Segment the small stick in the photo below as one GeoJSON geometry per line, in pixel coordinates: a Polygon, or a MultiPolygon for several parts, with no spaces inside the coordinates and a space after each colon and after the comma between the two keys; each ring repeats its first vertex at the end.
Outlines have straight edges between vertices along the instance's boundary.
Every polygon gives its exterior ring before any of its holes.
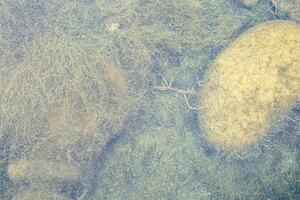
{"type": "Polygon", "coordinates": [[[188,107],[188,109],[193,110],[200,110],[200,108],[198,107],[194,107],[190,105],[186,94],[185,92],[183,95],[186,103],[188,107]]]}
{"type": "Polygon", "coordinates": [[[277,17],[278,17],[278,3],[282,0],[271,0],[269,1],[271,5],[274,9],[274,11],[271,10],[270,13],[277,17]]]}
{"type": "Polygon", "coordinates": [[[163,82],[161,86],[155,86],[152,88],[161,91],[172,91],[183,95],[185,102],[188,108],[188,109],[193,110],[200,110],[200,108],[191,106],[188,99],[187,95],[196,95],[196,92],[192,89],[185,90],[177,88],[172,87],[172,86],[174,79],[172,76],[170,81],[168,81],[164,78],[163,77],[163,82]]]}

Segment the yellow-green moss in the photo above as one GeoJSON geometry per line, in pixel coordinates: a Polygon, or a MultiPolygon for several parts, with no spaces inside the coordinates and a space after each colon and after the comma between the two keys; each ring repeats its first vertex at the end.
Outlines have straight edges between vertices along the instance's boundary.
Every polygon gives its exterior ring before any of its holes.
{"type": "Polygon", "coordinates": [[[289,18],[290,19],[295,21],[299,23],[300,21],[300,5],[299,0],[285,0],[283,1],[274,1],[274,9],[276,14],[282,15],[287,14],[289,18]]]}
{"type": "Polygon", "coordinates": [[[235,1],[239,3],[240,1],[246,8],[250,8],[254,6],[254,5],[258,3],[258,0],[237,0],[235,1]]]}
{"type": "Polygon", "coordinates": [[[1,85],[4,90],[0,103],[1,119],[0,133],[9,130],[11,141],[10,160],[17,160],[8,167],[8,174],[15,183],[21,180],[30,181],[33,188],[38,182],[48,182],[55,185],[58,181],[76,180],[86,167],[87,169],[93,155],[100,153],[110,138],[118,133],[129,114],[134,112],[137,102],[130,91],[130,82],[122,70],[113,59],[109,58],[103,50],[101,40],[94,37],[86,40],[74,40],[67,35],[62,34],[58,35],[46,35],[29,46],[25,46],[26,54],[24,61],[18,65],[7,85],[1,85]]]}
{"type": "Polygon", "coordinates": [[[11,200],[70,200],[69,198],[59,195],[56,193],[50,191],[42,190],[44,189],[41,189],[37,190],[26,190],[21,192],[11,200]]]}
{"type": "MultiPolygon", "coordinates": [[[[25,0],[3,0],[0,4],[0,34],[4,34],[0,42],[0,135],[7,134],[11,137],[2,141],[11,143],[10,156],[5,156],[4,163],[22,159],[11,163],[11,167],[18,162],[44,159],[48,162],[91,169],[90,162],[96,151],[100,151],[109,139],[119,131],[128,115],[127,111],[133,109],[135,103],[128,92],[133,88],[134,93],[144,90],[147,86],[160,83],[161,77],[169,78],[174,77],[174,85],[193,87],[210,58],[247,26],[267,19],[268,1],[261,1],[250,9],[238,8],[231,1],[225,0],[159,0],[151,1],[129,0],[55,0],[47,1],[25,0]],[[24,59],[24,63],[15,66],[16,55],[19,62],[24,59]]],[[[239,199],[248,186],[240,188],[239,176],[235,176],[231,167],[216,167],[216,163],[205,156],[195,143],[197,137],[184,129],[190,129],[185,115],[191,115],[177,97],[169,98],[161,95],[152,106],[149,102],[152,96],[149,91],[144,109],[135,121],[127,125],[141,136],[137,137],[130,135],[137,142],[117,145],[115,153],[121,153],[116,156],[109,154],[107,163],[95,173],[102,173],[104,178],[93,177],[95,169],[88,171],[91,177],[81,176],[80,181],[92,180],[90,187],[82,189],[92,190],[95,182],[99,182],[99,198],[103,197],[100,192],[106,193],[108,199],[126,198],[130,199],[150,197],[189,199],[209,198],[213,195],[212,199],[239,199]],[[153,123],[169,127],[141,128],[144,119],[146,124],[153,123]],[[217,194],[229,193],[231,198],[217,194]],[[145,165],[148,170],[139,170],[145,165]],[[144,117],[150,112],[155,112],[150,116],[144,117]],[[216,183],[215,187],[210,185],[208,189],[209,183],[216,183]]],[[[31,177],[26,177],[24,181],[14,179],[15,187],[11,187],[11,182],[2,178],[5,187],[11,188],[0,194],[0,199],[12,199],[4,197],[15,193],[10,190],[22,191],[14,198],[29,199],[61,199],[56,190],[45,191],[42,184],[37,187],[37,182],[46,181],[43,177],[36,181],[27,182],[31,177]],[[28,186],[29,192],[21,192],[28,186]]],[[[68,185],[62,189],[58,184],[56,188],[74,199],[82,199],[68,185]]],[[[115,143],[116,139],[111,142],[108,149],[115,143]]],[[[57,181],[48,181],[55,185],[57,181]]],[[[35,165],[28,169],[33,170],[35,165]]],[[[54,165],[49,165],[54,170],[54,165]]]]}
{"type": "Polygon", "coordinates": [[[278,122],[282,115],[291,109],[295,102],[300,89],[300,26],[292,22],[280,21],[272,21],[257,26],[251,29],[242,35],[235,41],[216,58],[206,76],[203,88],[201,89],[199,102],[201,109],[199,112],[200,124],[210,142],[215,144],[222,149],[239,149],[260,139],[268,133],[273,123],[278,122]]]}
{"type": "Polygon", "coordinates": [[[128,86],[123,74],[122,74],[121,70],[113,66],[108,66],[104,68],[105,80],[107,85],[106,86],[106,87],[111,88],[114,92],[116,94],[121,94],[126,91],[128,86]]]}
{"type": "Polygon", "coordinates": [[[116,140],[107,153],[107,157],[97,166],[96,171],[99,179],[95,194],[91,199],[169,199],[266,199],[270,198],[295,199],[299,196],[298,190],[299,180],[297,157],[299,153],[299,132],[291,131],[289,136],[275,135],[281,137],[271,143],[264,141],[264,146],[255,144],[256,148],[250,148],[240,154],[235,153],[233,157],[228,156],[229,152],[219,152],[207,147],[207,143],[194,132],[187,131],[191,125],[185,119],[184,108],[175,97],[160,94],[149,106],[145,119],[146,123],[139,127],[134,129],[123,137],[116,140]]]}
{"type": "MultiPolygon", "coordinates": [[[[102,180],[97,187],[97,193],[92,199],[172,199],[172,198],[179,199],[210,199],[210,191],[201,185],[199,185],[192,189],[191,185],[193,178],[190,173],[194,160],[190,159],[197,153],[197,149],[193,144],[194,139],[192,133],[186,133],[170,128],[158,128],[139,134],[135,134],[127,138],[127,141],[117,145],[109,156],[103,167],[98,172],[102,180]]],[[[211,163],[206,159],[202,157],[207,168],[211,163]]]]}
{"type": "MultiPolygon", "coordinates": [[[[13,124],[18,144],[25,142],[32,148],[33,142],[42,146],[45,150],[45,141],[49,141],[56,140],[60,142],[68,143],[72,141],[79,141],[75,138],[81,138],[81,143],[85,140],[82,136],[86,135],[89,141],[94,138],[103,145],[109,135],[115,133],[121,126],[129,110],[128,107],[134,103],[133,99],[128,96],[128,89],[126,79],[117,65],[104,54],[97,47],[102,45],[97,40],[87,41],[73,41],[67,37],[61,35],[53,37],[45,37],[37,42],[27,49],[26,59],[18,67],[5,90],[1,100],[1,112],[3,115],[3,120],[1,120],[1,129],[3,130],[13,124]],[[105,125],[100,132],[97,129],[99,124],[105,125]],[[36,138],[40,138],[37,142],[36,138]]],[[[62,145],[62,149],[67,146],[62,145]]]]}
{"type": "Polygon", "coordinates": [[[36,181],[48,182],[52,183],[58,181],[75,181],[79,179],[80,174],[79,170],[67,163],[60,163],[39,159],[33,160],[19,160],[11,163],[8,168],[7,172],[10,178],[15,181],[25,180],[36,181]]]}
{"type": "Polygon", "coordinates": [[[116,0],[112,1],[102,0],[95,0],[95,6],[103,16],[101,25],[99,22],[99,30],[105,30],[113,39],[112,45],[119,47],[111,53],[119,59],[123,66],[130,68],[145,81],[150,82],[160,81],[160,76],[164,76],[168,78],[172,76],[179,82],[190,88],[197,80],[197,75],[201,68],[204,68],[210,57],[216,50],[230,41],[231,37],[238,33],[248,20],[250,24],[257,20],[261,20],[265,18],[266,14],[264,5],[260,5],[260,10],[253,9],[253,11],[238,9],[229,1],[224,0],[180,1],[176,0],[168,1],[163,0],[153,1],[125,0],[116,0]]]}

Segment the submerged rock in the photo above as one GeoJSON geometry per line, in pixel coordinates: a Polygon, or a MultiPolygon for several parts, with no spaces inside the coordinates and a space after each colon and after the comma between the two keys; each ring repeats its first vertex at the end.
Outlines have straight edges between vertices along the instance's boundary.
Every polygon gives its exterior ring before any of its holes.
{"type": "Polygon", "coordinates": [[[209,141],[222,149],[239,149],[260,139],[268,133],[273,128],[272,124],[278,122],[283,116],[288,111],[293,107],[300,89],[300,26],[294,23],[285,21],[271,21],[257,26],[244,33],[217,57],[207,74],[200,95],[199,104],[202,106],[199,112],[200,124],[209,141]]]}
{"type": "Polygon", "coordinates": [[[121,68],[101,50],[101,42],[97,39],[75,41],[64,35],[48,35],[35,42],[31,47],[26,47],[26,59],[16,67],[14,74],[6,86],[2,86],[3,93],[0,104],[0,115],[1,119],[0,134],[9,132],[11,145],[10,152],[10,163],[8,167],[8,174],[11,180],[22,185],[24,179],[31,189],[40,183],[56,185],[60,182],[77,181],[89,164],[93,155],[100,154],[103,148],[111,137],[119,133],[124,121],[134,109],[133,104],[137,103],[134,96],[130,91],[130,82],[121,68]]]}
{"type": "Polygon", "coordinates": [[[106,153],[106,157],[96,164],[96,176],[95,191],[89,199],[97,200],[102,199],[112,200],[135,199],[199,199],[203,200],[228,199],[275,199],[279,196],[283,199],[290,197],[297,199],[298,192],[297,187],[294,192],[291,188],[298,185],[299,175],[299,166],[296,160],[299,150],[300,129],[298,132],[291,132],[290,137],[278,134],[282,138],[277,141],[272,141],[275,146],[268,148],[264,147],[263,151],[258,149],[258,145],[253,145],[257,148],[250,148],[240,153],[224,152],[218,152],[207,146],[206,141],[196,135],[197,131],[185,122],[191,123],[191,118],[186,118],[186,108],[176,96],[158,95],[155,99],[149,100],[151,104],[144,115],[147,124],[138,123],[136,128],[116,140],[106,153]]]}

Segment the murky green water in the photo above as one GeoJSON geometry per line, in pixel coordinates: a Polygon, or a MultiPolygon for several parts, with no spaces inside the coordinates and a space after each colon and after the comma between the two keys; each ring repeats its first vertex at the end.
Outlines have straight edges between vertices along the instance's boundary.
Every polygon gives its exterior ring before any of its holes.
{"type": "Polygon", "coordinates": [[[33,0],[0,0],[0,195],[0,199],[43,200],[70,199],[87,200],[110,199],[217,199],[300,199],[300,143],[299,102],[293,108],[263,139],[237,151],[223,150],[208,141],[199,124],[198,98],[206,73],[214,59],[239,36],[251,27],[266,21],[282,19],[300,23],[300,8],[296,1],[290,0],[282,4],[267,0],[256,1],[220,0],[55,0],[49,1],[33,0]]]}

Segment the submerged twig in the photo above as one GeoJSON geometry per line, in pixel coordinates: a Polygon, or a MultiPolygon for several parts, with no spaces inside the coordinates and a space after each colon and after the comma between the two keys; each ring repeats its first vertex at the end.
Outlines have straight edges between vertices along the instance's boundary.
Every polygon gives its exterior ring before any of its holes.
{"type": "Polygon", "coordinates": [[[186,104],[189,110],[198,110],[201,108],[191,106],[189,102],[188,95],[192,95],[193,96],[197,95],[195,91],[192,89],[185,89],[187,90],[176,88],[172,86],[174,79],[172,76],[170,81],[168,81],[164,78],[163,77],[163,81],[162,85],[156,86],[153,87],[153,89],[161,91],[172,91],[178,94],[182,94],[184,98],[186,104]]]}
{"type": "Polygon", "coordinates": [[[278,17],[278,10],[279,12],[278,7],[278,2],[279,4],[281,0],[269,0],[269,2],[272,8],[271,9],[269,12],[276,17],[278,17]]]}

